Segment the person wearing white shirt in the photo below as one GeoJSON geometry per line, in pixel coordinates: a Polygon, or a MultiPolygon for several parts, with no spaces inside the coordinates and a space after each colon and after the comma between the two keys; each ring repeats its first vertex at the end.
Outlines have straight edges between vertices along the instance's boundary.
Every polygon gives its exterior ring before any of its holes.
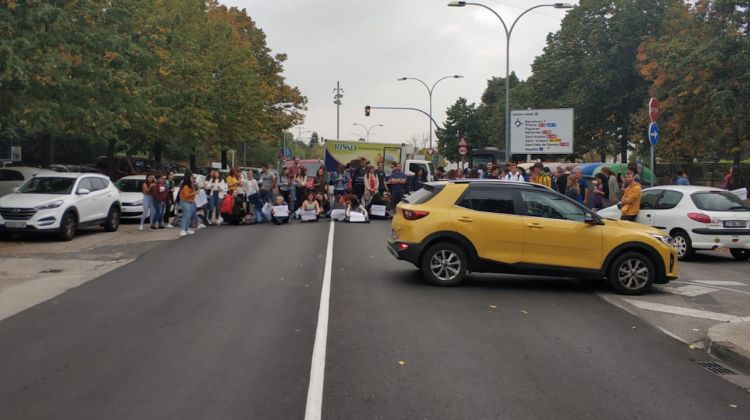
{"type": "Polygon", "coordinates": [[[518,169],[517,165],[513,164],[512,163],[507,174],[503,175],[501,179],[506,181],[517,182],[524,182],[524,178],[522,174],[518,171],[518,169]]]}

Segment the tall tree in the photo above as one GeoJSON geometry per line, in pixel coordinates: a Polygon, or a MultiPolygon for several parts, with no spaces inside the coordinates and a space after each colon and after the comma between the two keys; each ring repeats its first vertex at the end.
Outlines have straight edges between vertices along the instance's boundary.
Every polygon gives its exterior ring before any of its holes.
{"type": "Polygon", "coordinates": [[[479,123],[476,116],[476,105],[473,103],[469,104],[466,98],[460,97],[447,111],[447,118],[444,124],[444,128],[437,128],[438,146],[438,150],[441,155],[452,161],[456,161],[460,159],[458,152],[458,142],[461,137],[465,137],[470,143],[470,148],[474,148],[478,144],[482,144],[484,140],[481,137],[481,132],[479,123]]]}

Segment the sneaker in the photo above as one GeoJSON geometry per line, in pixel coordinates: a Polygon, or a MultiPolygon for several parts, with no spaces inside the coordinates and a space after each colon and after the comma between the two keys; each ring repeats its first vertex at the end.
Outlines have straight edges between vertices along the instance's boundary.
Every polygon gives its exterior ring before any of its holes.
{"type": "Polygon", "coordinates": [[[143,229],[143,225],[140,225],[139,227],[139,231],[142,231],[143,229]]]}
{"type": "Polygon", "coordinates": [[[201,229],[206,227],[207,226],[202,223],[199,223],[197,227],[197,229],[201,229]]]}
{"type": "Polygon", "coordinates": [[[160,229],[165,229],[165,226],[164,225],[160,225],[159,224],[158,229],[162,230],[160,229]]]}
{"type": "Polygon", "coordinates": [[[157,229],[156,226],[152,226],[154,225],[150,226],[149,230],[154,231],[158,230],[157,229]]]}
{"type": "Polygon", "coordinates": [[[191,235],[195,233],[195,231],[193,230],[189,230],[188,229],[187,234],[191,235]]]}
{"type": "Polygon", "coordinates": [[[174,226],[170,223],[169,225],[168,223],[166,227],[170,229],[174,228],[174,226]]]}
{"type": "Polygon", "coordinates": [[[189,233],[186,231],[180,231],[180,236],[182,237],[187,235],[189,233]]]}

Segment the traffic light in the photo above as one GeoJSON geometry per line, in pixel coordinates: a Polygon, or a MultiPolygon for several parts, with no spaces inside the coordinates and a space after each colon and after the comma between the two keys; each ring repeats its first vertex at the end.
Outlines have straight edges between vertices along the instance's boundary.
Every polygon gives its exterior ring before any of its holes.
{"type": "Polygon", "coordinates": [[[368,105],[364,107],[365,116],[369,117],[370,115],[370,109],[371,109],[369,105],[368,105]]]}

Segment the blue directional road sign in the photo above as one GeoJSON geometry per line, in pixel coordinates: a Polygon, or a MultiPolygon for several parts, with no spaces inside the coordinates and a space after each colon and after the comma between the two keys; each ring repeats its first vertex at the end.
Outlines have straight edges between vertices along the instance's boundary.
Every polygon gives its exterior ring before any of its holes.
{"type": "Polygon", "coordinates": [[[659,128],[656,122],[651,122],[649,126],[649,137],[650,143],[654,146],[656,146],[659,140],[659,128]]]}

